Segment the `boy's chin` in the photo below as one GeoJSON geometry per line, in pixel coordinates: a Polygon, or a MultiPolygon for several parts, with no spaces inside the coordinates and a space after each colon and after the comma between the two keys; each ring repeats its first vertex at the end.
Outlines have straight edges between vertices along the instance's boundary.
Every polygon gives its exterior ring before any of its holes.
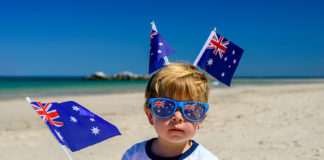
{"type": "Polygon", "coordinates": [[[168,136],[163,138],[164,139],[170,143],[176,144],[188,142],[188,141],[191,139],[184,136],[184,135],[180,133],[174,132],[175,133],[170,133],[168,136]]]}

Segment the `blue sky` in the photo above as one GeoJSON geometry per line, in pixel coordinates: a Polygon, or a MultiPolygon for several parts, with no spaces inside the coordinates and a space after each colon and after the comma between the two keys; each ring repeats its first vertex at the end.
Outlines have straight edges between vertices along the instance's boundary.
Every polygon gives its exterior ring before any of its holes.
{"type": "Polygon", "coordinates": [[[129,71],[139,74],[147,74],[148,70],[149,54],[150,21],[154,20],[159,32],[176,52],[168,57],[170,61],[184,61],[192,63],[195,59],[213,27],[217,27],[217,32],[233,42],[245,50],[237,70],[234,76],[324,76],[324,27],[323,14],[324,2],[318,1],[255,1],[176,1],[169,0],[159,1],[110,1],[106,0],[96,1],[84,1],[80,0],[74,1],[53,0],[31,1],[13,1],[0,2],[0,76],[70,76],[89,75],[96,71],[102,71],[110,75],[118,72],[129,71]]]}

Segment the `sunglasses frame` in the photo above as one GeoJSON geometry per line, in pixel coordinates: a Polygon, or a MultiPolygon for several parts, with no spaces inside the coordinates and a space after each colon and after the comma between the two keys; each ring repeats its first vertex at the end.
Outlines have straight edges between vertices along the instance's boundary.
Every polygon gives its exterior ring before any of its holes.
{"type": "Polygon", "coordinates": [[[209,104],[201,103],[202,102],[190,101],[176,101],[171,99],[165,98],[150,98],[149,101],[149,106],[151,107],[153,116],[158,117],[156,118],[166,119],[171,117],[172,116],[173,116],[179,106],[181,108],[182,114],[188,121],[197,122],[199,122],[203,120],[209,108],[209,104]],[[173,111],[169,116],[165,117],[161,117],[155,114],[153,107],[154,103],[155,100],[167,100],[173,102],[175,105],[175,107],[173,111]],[[197,103],[203,105],[205,109],[204,108],[204,112],[202,118],[198,120],[192,120],[187,117],[184,111],[184,105],[188,103],[197,103]]]}

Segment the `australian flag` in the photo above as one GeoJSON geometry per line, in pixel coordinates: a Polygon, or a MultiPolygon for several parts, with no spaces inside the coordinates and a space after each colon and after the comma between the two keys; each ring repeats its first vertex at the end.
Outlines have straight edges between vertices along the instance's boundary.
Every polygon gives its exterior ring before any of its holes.
{"type": "Polygon", "coordinates": [[[213,30],[210,35],[195,61],[193,65],[197,65],[203,69],[217,79],[228,86],[230,86],[230,85],[232,78],[240,60],[244,50],[233,43],[222,36],[218,34],[213,30]]]}
{"type": "Polygon", "coordinates": [[[168,64],[168,58],[166,57],[174,52],[174,51],[168,44],[164,39],[158,32],[154,23],[153,21],[152,24],[151,34],[150,41],[150,53],[149,70],[149,74],[158,70],[164,67],[167,62],[168,64]]]}
{"type": "Polygon", "coordinates": [[[79,104],[72,101],[60,103],[50,103],[32,102],[30,103],[46,124],[59,142],[69,148],[73,152],[95,144],[105,140],[114,136],[121,135],[118,129],[113,125],[106,121],[100,117],[94,114],[79,104]]]}

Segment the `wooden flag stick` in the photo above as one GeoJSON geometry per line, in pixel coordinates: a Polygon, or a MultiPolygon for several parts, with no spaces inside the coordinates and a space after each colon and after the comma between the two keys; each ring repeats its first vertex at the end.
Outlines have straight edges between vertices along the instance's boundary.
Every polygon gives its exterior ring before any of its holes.
{"type": "MultiPolygon", "coordinates": [[[[70,160],[72,160],[72,158],[64,146],[64,145],[61,144],[61,146],[63,149],[65,153],[69,159],[70,160]]],[[[30,104],[32,102],[30,98],[31,97],[26,97],[26,101],[30,104]]],[[[52,134],[54,134],[53,131],[52,134]]],[[[48,127],[46,124],[45,125],[48,127]]]]}

